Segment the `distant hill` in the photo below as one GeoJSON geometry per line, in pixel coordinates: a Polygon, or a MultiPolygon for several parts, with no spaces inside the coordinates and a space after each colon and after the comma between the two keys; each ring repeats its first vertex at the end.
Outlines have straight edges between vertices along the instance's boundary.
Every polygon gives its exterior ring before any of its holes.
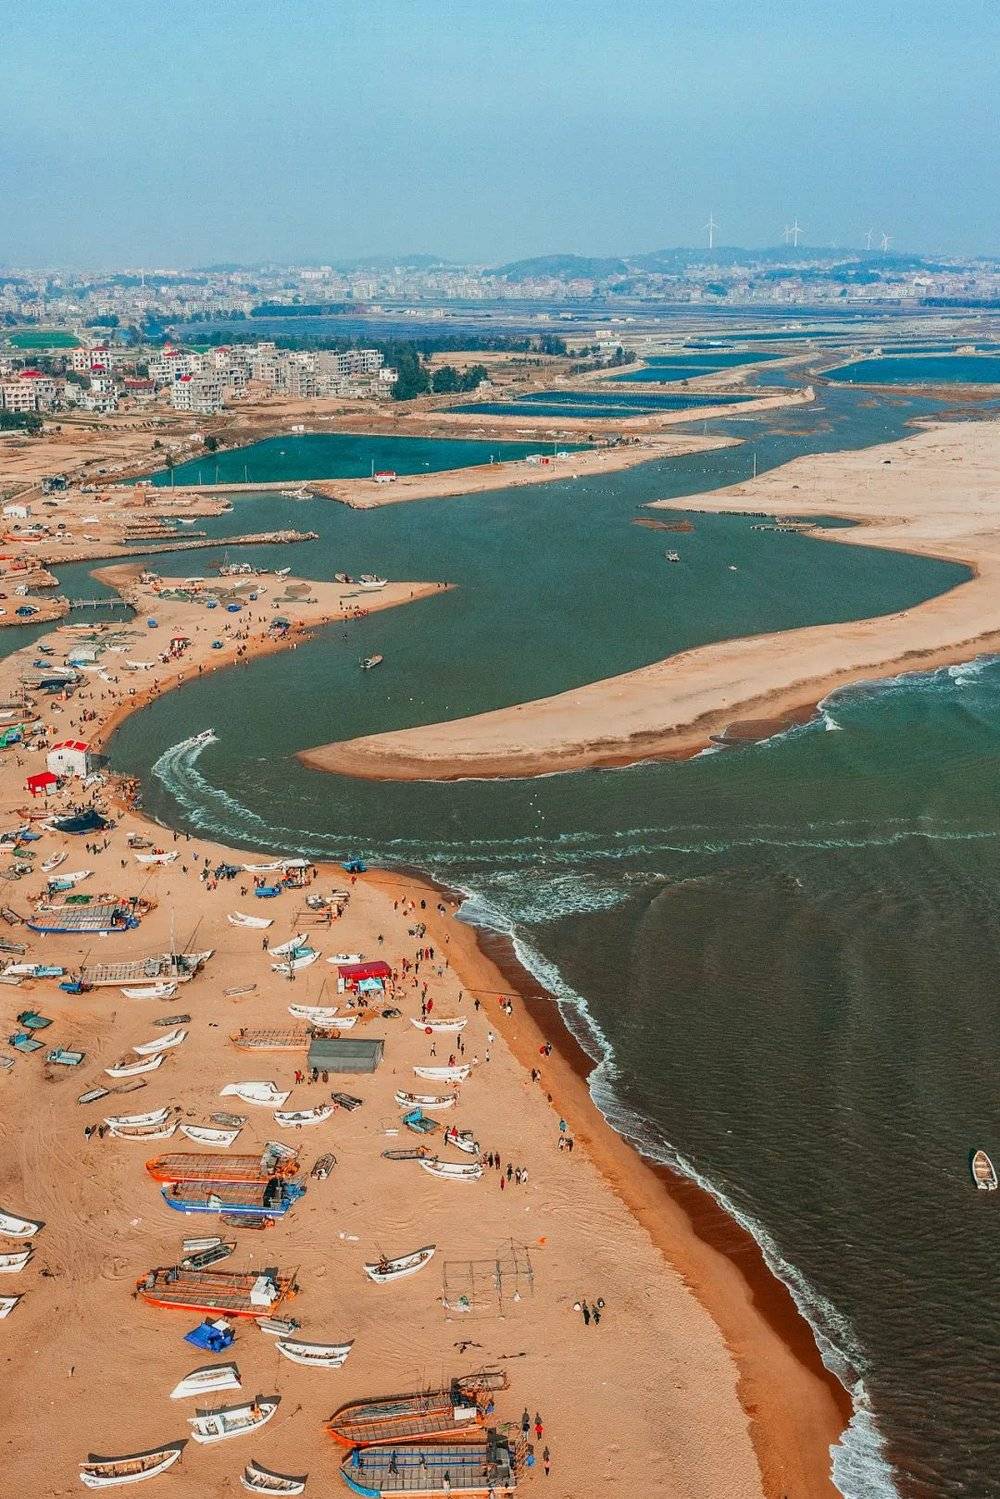
{"type": "Polygon", "coordinates": [[[604,279],[629,273],[629,265],[626,260],[612,257],[588,257],[575,254],[555,254],[534,257],[509,263],[495,268],[494,275],[513,281],[545,277],[557,277],[561,279],[604,279]]]}
{"type": "Polygon", "coordinates": [[[601,282],[646,274],[681,274],[694,268],[770,265],[776,275],[817,274],[817,268],[852,267],[876,280],[880,272],[909,270],[935,272],[948,268],[940,260],[907,253],[853,250],[841,247],[800,245],[796,248],[787,245],[753,248],[720,245],[712,248],[681,246],[621,257],[593,257],[570,253],[543,255],[507,263],[494,268],[493,275],[512,281],[548,277],[564,280],[589,279],[601,282]]]}

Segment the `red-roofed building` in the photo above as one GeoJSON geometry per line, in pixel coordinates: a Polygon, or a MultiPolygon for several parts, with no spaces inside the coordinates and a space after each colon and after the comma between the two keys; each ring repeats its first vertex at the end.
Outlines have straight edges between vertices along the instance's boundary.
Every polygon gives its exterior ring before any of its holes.
{"type": "Polygon", "coordinates": [[[46,758],[47,770],[55,776],[77,776],[83,778],[90,773],[91,768],[88,743],[76,740],[66,740],[53,745],[46,758]]]}
{"type": "Polygon", "coordinates": [[[47,771],[30,775],[26,779],[26,787],[32,796],[52,794],[58,788],[58,779],[52,772],[47,771]]]}

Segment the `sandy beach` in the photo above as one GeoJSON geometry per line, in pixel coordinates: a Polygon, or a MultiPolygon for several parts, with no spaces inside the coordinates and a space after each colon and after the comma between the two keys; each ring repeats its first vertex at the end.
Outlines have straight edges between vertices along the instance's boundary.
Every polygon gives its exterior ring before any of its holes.
{"type": "Polygon", "coordinates": [[[569,692],[451,722],[361,738],[304,751],[301,758],[314,768],[381,779],[522,776],[621,764],[694,752],[747,719],[758,737],[773,723],[810,710],[833,690],[856,682],[955,663],[1000,648],[1000,531],[994,499],[1000,468],[1000,424],[966,421],[936,426],[886,446],[800,458],[756,479],[710,493],[657,502],[652,508],[763,513],[788,518],[809,514],[850,519],[857,528],[811,532],[830,544],[876,546],[960,562],[970,567],[969,581],[913,608],[886,616],[716,642],[569,692]]]}
{"type": "MultiPolygon", "coordinates": [[[[0,1074],[0,1208],[43,1221],[30,1265],[5,1279],[2,1292],[22,1296],[2,1328],[12,1379],[2,1442],[10,1490],[51,1496],[79,1492],[78,1463],[88,1455],[135,1452],[186,1436],[195,1401],[170,1401],[169,1389],[205,1358],[181,1340],[198,1315],[150,1308],[131,1294],[146,1270],[177,1262],[181,1236],[215,1232],[215,1218],[171,1213],[143,1166],[148,1155],[188,1146],[83,1136],[103,1115],[170,1107],[183,1122],[203,1123],[222,1106],[225,1083],[274,1078],[295,1109],[317,1107],[337,1087],[362,1098],[361,1108],[296,1131],[281,1130],[267,1110],[239,1105],[248,1118],[234,1151],[252,1151],[278,1135],[300,1150],[307,1193],[269,1232],[222,1229],[238,1248],[222,1268],[278,1267],[301,1287],[287,1308],[312,1341],[355,1341],[342,1370],[304,1369],[280,1357],[271,1338],[240,1322],[232,1350],[247,1396],[280,1394],[278,1413],[263,1433],[216,1448],[190,1445],[161,1488],[182,1498],[234,1492],[249,1456],[282,1473],[310,1473],[309,1490],[339,1490],[338,1452],[321,1424],[346,1399],[421,1388],[486,1365],[507,1371],[511,1389],[498,1397],[497,1418],[516,1423],[523,1408],[544,1418],[535,1469],[520,1485],[569,1499],[620,1491],[670,1496],[830,1494],[828,1449],[846,1423],[846,1398],[822,1368],[807,1328],[748,1240],[694,1193],[647,1167],[595,1112],[584,1082],[589,1063],[572,1049],[553,1005],[490,960],[449,899],[412,877],[382,871],[351,882],[340,868],[316,868],[307,889],[255,901],[251,874],[203,879],[219,865],[265,862],[146,823],[106,784],[97,799],[120,820],[98,843],[49,832],[28,846],[36,871],[5,884],[4,905],[29,917],[44,886],[41,859],[65,850],[68,870],[91,869],[80,890],[152,902],[139,930],[104,937],[34,936],[22,924],[4,925],[5,940],[25,945],[27,959],[66,967],[179,949],[214,950],[207,967],[166,1002],[127,999],[114,987],[68,996],[49,978],[4,988],[7,1024],[29,1007],[51,1019],[43,1049],[0,1074]],[[239,1051],[230,1039],[244,1029],[295,1026],[287,1004],[343,1003],[326,958],[342,950],[386,959],[395,973],[388,997],[399,1018],[360,1017],[358,1032],[385,1038],[385,1056],[376,1074],[295,1084],[302,1053],[239,1051]],[[453,1117],[504,1165],[467,1184],[435,1180],[412,1161],[384,1160],[381,1151],[418,1142],[402,1129],[393,1091],[439,1091],[415,1078],[414,1065],[442,1065],[458,1040],[414,1026],[425,989],[436,1014],[462,1017],[463,1060],[472,1067],[453,1117]],[[139,1090],[86,1106],[76,1098],[131,1048],[163,1034],[152,1022],[182,1012],[187,1036],[139,1090]],[[234,909],[272,917],[271,947],[301,931],[322,956],[293,980],[273,972],[259,932],[229,924],[234,909]],[[434,1243],[431,1265],[400,1285],[372,1286],[361,1262],[434,1243]],[[325,926],[302,897],[348,884],[351,898],[341,919],[325,926]],[[175,861],[142,866],[126,843],[142,833],[175,861]],[[49,1045],[83,1049],[86,1061],[76,1070],[45,1064],[49,1045]],[[468,1313],[444,1308],[442,1295],[479,1284],[468,1313]],[[328,1181],[307,1175],[323,1152],[338,1158],[328,1181]],[[586,1326],[576,1304],[602,1300],[604,1317],[586,1326]],[[492,1265],[486,1293],[471,1268],[492,1265]],[[551,1450],[551,1478],[541,1475],[542,1449],[551,1450]]],[[[248,604],[219,652],[199,604],[157,596],[155,630],[143,630],[142,649],[157,664],[126,676],[108,655],[68,703],[35,696],[47,743],[77,733],[98,744],[121,718],[194,672],[291,644],[326,618],[350,616],[355,602],[329,585],[308,584],[310,603],[280,603],[294,626],[280,643],[266,627],[272,610],[248,604]],[[190,642],[178,660],[157,661],[158,650],[181,632],[190,642]]],[[[24,790],[24,777],[44,766],[43,749],[9,751],[2,793],[6,829],[41,811],[24,790]]],[[[146,613],[149,601],[132,568],[105,573],[146,613]]],[[[0,696],[15,694],[25,657],[0,664],[0,696]]],[[[400,584],[376,597],[384,608],[439,585],[400,584]]],[[[80,800],[79,782],[49,800],[48,812],[80,800]]],[[[58,662],[73,635],[64,628],[48,636],[58,662]]]]}

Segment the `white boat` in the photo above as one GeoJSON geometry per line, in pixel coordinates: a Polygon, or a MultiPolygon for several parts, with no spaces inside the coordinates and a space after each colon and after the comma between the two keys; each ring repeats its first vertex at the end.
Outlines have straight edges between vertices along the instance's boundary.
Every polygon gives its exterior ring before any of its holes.
{"type": "Polygon", "coordinates": [[[375,575],[364,574],[357,579],[355,586],[363,591],[376,591],[385,587],[388,579],[379,577],[375,575]]]}
{"type": "Polygon", "coordinates": [[[421,1030],[441,1033],[446,1032],[459,1032],[464,1029],[467,1024],[467,1017],[444,1017],[433,1019],[429,1017],[425,1019],[411,1018],[411,1024],[421,1030]]]}
{"type": "Polygon", "coordinates": [[[473,1155],[479,1155],[479,1145],[471,1131],[456,1131],[446,1130],[443,1137],[443,1143],[454,1147],[466,1154],[473,1155]]]}
{"type": "Polygon", "coordinates": [[[268,1318],[259,1318],[257,1322],[258,1329],[263,1333],[276,1338],[280,1337],[285,1338],[293,1336],[298,1329],[299,1323],[294,1319],[268,1318]]]}
{"type": "Polygon", "coordinates": [[[170,1111],[169,1107],[165,1106],[160,1109],[140,1114],[113,1116],[106,1116],[103,1121],[107,1125],[112,1128],[134,1128],[161,1125],[167,1121],[170,1111]]]}
{"type": "Polygon", "coordinates": [[[251,1461],[246,1467],[241,1477],[241,1482],[245,1488],[254,1493],[268,1495],[300,1495],[304,1492],[306,1479],[289,1477],[272,1472],[251,1461]]]}
{"type": "Polygon", "coordinates": [[[182,1240],[182,1249],[185,1255],[197,1253],[220,1246],[224,1242],[220,1236],[203,1236],[201,1237],[186,1238],[182,1240]]]}
{"type": "Polygon", "coordinates": [[[52,855],[42,863],[41,868],[43,872],[50,873],[61,866],[67,857],[67,853],[64,851],[52,855]]]}
{"type": "Polygon", "coordinates": [[[58,878],[60,882],[67,882],[74,886],[86,880],[93,872],[88,869],[59,875],[58,878]]]}
{"type": "Polygon", "coordinates": [[[146,865],[165,865],[173,863],[178,857],[178,851],[168,852],[138,853],[134,856],[137,862],[146,865]]]}
{"type": "Polygon", "coordinates": [[[85,1463],[81,1463],[80,1481],[89,1488],[101,1488],[128,1484],[157,1476],[167,1470],[180,1456],[183,1449],[183,1443],[177,1443],[143,1454],[113,1458],[101,1458],[91,1455],[85,1463]]]}
{"type": "Polygon", "coordinates": [[[290,1095],[290,1090],[281,1091],[273,1081],[252,1081],[226,1085],[220,1092],[220,1096],[235,1096],[248,1103],[279,1109],[287,1100],[290,1095]]]}
{"type": "Polygon", "coordinates": [[[177,1028],[163,1036],[137,1046],[133,1046],[132,1050],[140,1056],[151,1056],[174,1048],[182,1044],[187,1037],[188,1031],[183,1028],[177,1028]]]}
{"type": "Polygon", "coordinates": [[[288,1006],[288,1013],[295,1018],[308,1021],[315,1025],[329,1025],[333,1023],[338,1010],[338,1006],[314,1006],[293,1004],[288,1006]]]}
{"type": "Polygon", "coordinates": [[[468,1064],[458,1066],[430,1067],[414,1066],[413,1071],[418,1076],[430,1080],[457,1082],[462,1082],[469,1076],[471,1068],[468,1064]]]}
{"type": "Polygon", "coordinates": [[[164,1000],[173,997],[177,989],[177,984],[173,982],[162,982],[153,984],[135,987],[123,987],[120,992],[126,997],[133,1000],[164,1000]]]}
{"type": "Polygon", "coordinates": [[[321,1105],[312,1109],[306,1110],[284,1112],[276,1111],[273,1116],[277,1124],[281,1127],[288,1128],[320,1123],[329,1118],[333,1111],[332,1105],[321,1105]]]}
{"type": "Polygon", "coordinates": [[[163,1054],[158,1054],[150,1057],[144,1058],[137,1062],[131,1062],[126,1059],[122,1059],[112,1067],[104,1069],[106,1075],[116,1078],[127,1077],[151,1071],[159,1067],[163,1060],[163,1054]]]}
{"type": "Polygon", "coordinates": [[[273,925],[273,919],[252,916],[237,911],[227,915],[227,919],[232,926],[257,929],[266,929],[273,925]]]}
{"type": "Polygon", "coordinates": [[[242,1388],[237,1365],[233,1362],[202,1366],[191,1371],[170,1392],[170,1399],[182,1399],[213,1393],[224,1390],[242,1388]]]}
{"type": "Polygon", "coordinates": [[[997,1191],[998,1181],[996,1170],[992,1161],[986,1151],[978,1148],[973,1155],[971,1161],[971,1170],[973,1181],[978,1189],[984,1191],[997,1191]]]}
{"type": "Polygon", "coordinates": [[[475,1181],[481,1178],[484,1169],[479,1162],[467,1164],[444,1162],[436,1158],[425,1158],[418,1162],[419,1166],[430,1174],[442,1179],[458,1181],[475,1181]]]}
{"type": "Polygon", "coordinates": [[[156,1126],[135,1128],[121,1128],[109,1127],[109,1133],[113,1138],[122,1139],[133,1139],[146,1141],[167,1139],[172,1137],[177,1127],[176,1120],[156,1126]]]}
{"type": "Polygon", "coordinates": [[[30,1247],[24,1250],[8,1253],[0,1253],[0,1273],[16,1273],[25,1267],[31,1257],[33,1251],[30,1247]]]}
{"type": "Polygon", "coordinates": [[[457,1103],[457,1095],[418,1095],[407,1091],[397,1090],[394,1095],[395,1100],[398,1105],[409,1108],[420,1107],[426,1112],[430,1112],[442,1110],[452,1107],[457,1103]]]}
{"type": "Polygon", "coordinates": [[[25,1219],[0,1210],[0,1235],[20,1239],[33,1237],[43,1225],[39,1222],[25,1219]]]}
{"type": "Polygon", "coordinates": [[[359,953],[338,953],[330,956],[327,960],[330,964],[337,965],[346,963],[363,962],[365,957],[359,953]]]}
{"type": "Polygon", "coordinates": [[[0,1296],[0,1320],[5,1319],[13,1310],[22,1298],[19,1294],[12,1296],[0,1296]]]}
{"type": "Polygon", "coordinates": [[[278,957],[291,955],[295,950],[307,945],[307,933],[298,933],[283,944],[270,948],[271,957],[278,957]]]}
{"type": "Polygon", "coordinates": [[[277,973],[287,973],[304,969],[316,962],[319,956],[319,952],[306,948],[297,950],[281,962],[271,964],[272,970],[277,973]]]}
{"type": "Polygon", "coordinates": [[[431,1244],[405,1255],[390,1259],[384,1257],[377,1262],[364,1264],[364,1271],[372,1281],[380,1284],[411,1275],[423,1268],[433,1256],[436,1246],[431,1244]]]}
{"type": "MultiPolygon", "coordinates": [[[[214,729],[208,729],[181,742],[177,748],[186,748],[199,746],[214,741],[216,737],[214,729]]],[[[204,581],[202,580],[187,580],[190,581],[204,581]]]]}
{"type": "Polygon", "coordinates": [[[283,1355],[294,1363],[308,1366],[338,1368],[344,1364],[353,1346],[353,1341],[340,1345],[330,1345],[293,1339],[282,1339],[277,1342],[276,1346],[283,1355]]]}
{"type": "Polygon", "coordinates": [[[194,1142],[209,1144],[223,1148],[227,1148],[234,1143],[240,1132],[239,1128],[231,1129],[209,1126],[204,1126],[181,1124],[180,1129],[181,1133],[194,1142]]]}
{"type": "Polygon", "coordinates": [[[280,1404],[278,1396],[239,1405],[212,1410],[199,1411],[188,1421],[192,1428],[192,1439],[203,1444],[217,1442],[244,1435],[257,1430],[272,1418],[280,1404]]]}

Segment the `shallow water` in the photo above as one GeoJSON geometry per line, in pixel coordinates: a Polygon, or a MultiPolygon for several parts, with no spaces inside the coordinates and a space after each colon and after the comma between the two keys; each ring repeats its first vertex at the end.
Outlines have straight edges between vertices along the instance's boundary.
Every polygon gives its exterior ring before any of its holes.
{"type": "Polygon", "coordinates": [[[840,383],[857,383],[895,385],[960,383],[969,384],[1000,384],[1000,356],[987,354],[967,355],[930,355],[926,357],[906,354],[894,354],[889,356],[866,359],[825,371],[825,378],[840,383]]]}

